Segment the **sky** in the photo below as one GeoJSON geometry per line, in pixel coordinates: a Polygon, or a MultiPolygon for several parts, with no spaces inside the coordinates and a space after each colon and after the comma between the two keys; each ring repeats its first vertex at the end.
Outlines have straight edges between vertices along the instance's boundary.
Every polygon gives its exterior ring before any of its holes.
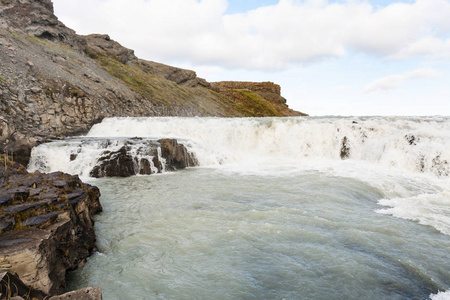
{"type": "Polygon", "coordinates": [[[450,0],[406,0],[400,1],[342,0],[110,0],[53,0],[56,17],[79,34],[104,33],[131,50],[140,58],[196,71],[198,76],[210,82],[227,80],[240,81],[270,81],[279,84],[289,107],[313,115],[450,115],[450,0]]]}

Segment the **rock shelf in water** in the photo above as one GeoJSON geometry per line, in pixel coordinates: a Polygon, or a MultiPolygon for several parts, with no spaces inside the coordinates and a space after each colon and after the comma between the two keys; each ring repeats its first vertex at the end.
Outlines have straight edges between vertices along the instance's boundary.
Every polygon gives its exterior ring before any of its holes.
{"type": "Polygon", "coordinates": [[[160,173],[166,170],[173,171],[190,167],[197,166],[198,162],[193,153],[189,152],[184,145],[180,144],[174,139],[160,139],[157,141],[145,141],[145,143],[140,143],[136,145],[130,140],[125,143],[120,149],[115,151],[105,150],[98,159],[97,164],[90,173],[90,176],[95,178],[106,177],[127,177],[135,175],[150,175],[154,173],[160,173]]]}
{"type": "MultiPolygon", "coordinates": [[[[5,166],[0,166],[0,273],[11,278],[8,274],[16,274],[24,284],[44,293],[50,296],[65,292],[65,284],[66,272],[83,266],[87,257],[94,251],[96,238],[93,226],[94,222],[91,216],[103,210],[99,201],[100,193],[99,188],[83,183],[77,176],[73,176],[60,172],[46,174],[38,172],[29,173],[20,165],[6,162],[5,166]]],[[[7,297],[8,288],[2,288],[0,299],[7,297]]]]}

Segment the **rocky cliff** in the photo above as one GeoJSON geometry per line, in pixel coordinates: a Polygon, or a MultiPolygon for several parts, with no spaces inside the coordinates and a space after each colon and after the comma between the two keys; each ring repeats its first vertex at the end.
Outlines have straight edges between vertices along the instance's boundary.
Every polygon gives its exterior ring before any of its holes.
{"type": "Polygon", "coordinates": [[[215,82],[211,83],[211,89],[233,100],[236,105],[235,107],[241,111],[246,116],[251,117],[255,116],[259,117],[270,116],[276,116],[280,117],[285,116],[308,116],[306,114],[289,109],[286,103],[286,99],[281,96],[281,87],[273,82],[246,82],[224,81],[222,82],[215,82]]]}
{"type": "Polygon", "coordinates": [[[103,210],[99,201],[100,193],[98,188],[82,183],[78,177],[58,172],[47,174],[37,172],[33,173],[26,172],[25,168],[7,158],[1,157],[5,162],[0,168],[0,273],[8,272],[17,274],[24,283],[48,295],[54,295],[64,292],[66,272],[84,265],[86,259],[95,248],[95,238],[93,215],[103,210]]]}
{"type": "Polygon", "coordinates": [[[92,125],[105,117],[120,116],[220,116],[224,117],[245,116],[283,116],[300,114],[289,109],[277,89],[270,91],[258,89],[258,85],[229,87],[224,91],[222,84],[218,83],[212,85],[205,80],[197,77],[195,72],[140,59],[135,56],[133,51],[122,46],[105,35],[80,36],[60,22],[53,12],[53,3],[49,0],[1,0],[0,15],[0,152],[14,152],[16,159],[26,163],[30,148],[43,140],[79,134],[87,131],[92,125]]]}

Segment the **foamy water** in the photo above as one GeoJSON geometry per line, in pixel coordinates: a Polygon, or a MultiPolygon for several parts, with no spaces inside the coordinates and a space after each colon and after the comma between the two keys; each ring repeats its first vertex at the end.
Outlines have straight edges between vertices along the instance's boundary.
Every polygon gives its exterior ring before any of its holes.
{"type": "Polygon", "coordinates": [[[97,219],[96,228],[99,238],[99,251],[84,268],[73,275],[72,286],[99,285],[104,288],[105,299],[409,299],[448,299],[450,286],[450,168],[450,118],[362,118],[274,118],[252,119],[188,118],[112,118],[94,126],[86,137],[46,144],[33,149],[30,170],[63,171],[87,177],[105,147],[113,150],[123,145],[124,138],[139,137],[152,140],[160,138],[177,138],[199,159],[200,167],[174,173],[118,179],[100,179],[92,182],[100,187],[105,211],[97,219]]]}

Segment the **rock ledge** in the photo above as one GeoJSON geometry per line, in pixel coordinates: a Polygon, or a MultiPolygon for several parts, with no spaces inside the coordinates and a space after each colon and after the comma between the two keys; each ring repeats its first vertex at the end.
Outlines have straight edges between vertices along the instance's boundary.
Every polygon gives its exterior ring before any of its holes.
{"type": "Polygon", "coordinates": [[[16,274],[23,283],[50,296],[65,292],[65,284],[66,272],[83,266],[87,258],[95,249],[95,235],[92,216],[102,210],[99,200],[100,192],[98,188],[84,183],[77,176],[73,176],[59,172],[45,174],[38,172],[28,173],[20,165],[6,161],[6,171],[4,166],[0,167],[0,272],[5,273],[16,274]]]}

